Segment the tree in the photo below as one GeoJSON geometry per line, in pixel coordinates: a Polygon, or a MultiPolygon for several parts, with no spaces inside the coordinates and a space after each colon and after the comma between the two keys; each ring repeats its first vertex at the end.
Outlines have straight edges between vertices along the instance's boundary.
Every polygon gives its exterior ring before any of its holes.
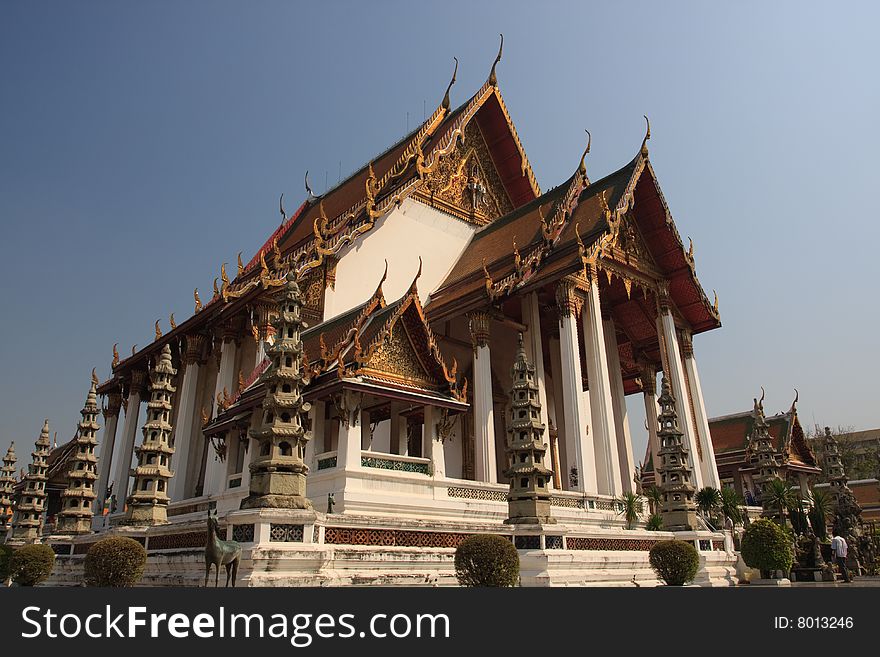
{"type": "Polygon", "coordinates": [[[660,512],[663,498],[662,492],[658,486],[653,485],[645,491],[645,496],[648,501],[649,507],[652,514],[656,514],[660,512]]]}
{"type": "Polygon", "coordinates": [[[642,501],[640,496],[631,492],[627,492],[615,500],[618,508],[618,515],[624,516],[627,529],[632,529],[637,521],[643,509],[642,501]]]}
{"type": "Polygon", "coordinates": [[[750,524],[743,536],[741,553],[745,562],[749,567],[760,569],[764,578],[769,578],[775,570],[789,571],[793,562],[792,544],[789,538],[779,525],[766,518],[761,518],[750,524]]]}
{"type": "Polygon", "coordinates": [[[786,511],[796,507],[799,502],[798,494],[784,481],[780,479],[772,479],[762,495],[762,500],[765,504],[766,508],[778,510],[779,516],[779,522],[780,526],[785,526],[786,516],[786,511]]]}
{"type": "Polygon", "coordinates": [[[708,523],[714,525],[715,522],[714,517],[716,513],[721,507],[722,498],[719,490],[711,486],[707,486],[696,492],[694,499],[698,509],[708,523]]]}
{"type": "Polygon", "coordinates": [[[742,497],[734,488],[729,487],[725,487],[720,490],[720,511],[723,517],[730,522],[734,526],[743,523],[744,505],[744,501],[742,497]]]}
{"type": "Polygon", "coordinates": [[[833,504],[833,498],[828,492],[821,489],[814,489],[812,492],[812,506],[808,514],[811,527],[815,535],[821,540],[827,540],[827,532],[828,518],[832,512],[833,504]]]}
{"type": "Polygon", "coordinates": [[[682,586],[695,577],[699,567],[699,555],[693,544],[688,541],[673,540],[659,541],[652,546],[649,553],[649,563],[657,575],[669,586],[682,586]]]}

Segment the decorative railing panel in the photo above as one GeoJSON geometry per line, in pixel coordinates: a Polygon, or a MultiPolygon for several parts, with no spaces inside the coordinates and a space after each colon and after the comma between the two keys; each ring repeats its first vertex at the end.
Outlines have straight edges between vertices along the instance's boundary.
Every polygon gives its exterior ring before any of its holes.
{"type": "Polygon", "coordinates": [[[382,456],[369,456],[365,455],[361,457],[361,463],[362,467],[382,469],[394,471],[398,471],[425,474],[426,475],[430,474],[429,469],[429,462],[405,460],[392,457],[382,456]]]}
{"type": "Polygon", "coordinates": [[[254,524],[239,524],[237,525],[233,525],[232,530],[232,540],[242,543],[254,542],[254,534],[255,528],[254,524]]]}
{"type": "Polygon", "coordinates": [[[463,487],[457,487],[451,486],[447,488],[447,494],[449,497],[480,500],[506,502],[508,493],[504,491],[477,488],[463,487]]]}
{"type": "Polygon", "coordinates": [[[334,455],[321,458],[317,459],[317,469],[318,471],[337,467],[338,458],[336,454],[332,454],[334,455]]]}
{"type": "Polygon", "coordinates": [[[150,551],[168,549],[196,548],[204,548],[207,542],[207,531],[198,531],[196,532],[191,532],[150,536],[147,545],[147,550],[150,551]]]}
{"type": "Polygon", "coordinates": [[[649,551],[654,544],[659,541],[652,539],[624,539],[604,538],[582,537],[566,537],[567,550],[603,550],[626,551],[649,551]]]}
{"type": "Polygon", "coordinates": [[[304,527],[300,524],[276,524],[272,523],[270,527],[270,542],[303,542],[304,538],[304,527]]]}

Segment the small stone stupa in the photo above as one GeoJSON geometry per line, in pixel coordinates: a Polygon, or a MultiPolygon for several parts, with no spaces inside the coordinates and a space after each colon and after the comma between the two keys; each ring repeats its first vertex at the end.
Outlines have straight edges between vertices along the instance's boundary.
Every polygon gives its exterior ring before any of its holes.
{"type": "Polygon", "coordinates": [[[512,381],[508,443],[509,466],[505,474],[510,480],[508,499],[508,517],[504,522],[510,524],[546,524],[555,522],[551,515],[549,483],[553,472],[544,465],[546,446],[543,439],[545,426],[540,420],[541,408],[535,376],[535,366],[528,361],[523,345],[523,337],[520,333],[517,355],[511,373],[512,381]]]}
{"type": "Polygon", "coordinates": [[[769,498],[769,489],[773,481],[782,479],[779,475],[780,465],[777,452],[774,446],[772,437],[769,433],[769,424],[764,416],[763,401],[764,397],[762,388],[762,398],[754,400],[753,419],[753,427],[750,435],[747,449],[750,457],[751,467],[756,469],[753,479],[759,493],[761,502],[764,510],[762,515],[772,518],[778,516],[778,511],[768,506],[769,498]]]}
{"type": "Polygon", "coordinates": [[[98,409],[96,389],[98,382],[93,370],[93,377],[84,407],[81,411],[82,420],[78,423],[78,430],[75,442],[75,451],[70,461],[67,476],[68,483],[61,495],[61,508],[56,533],[61,534],[81,534],[90,532],[94,500],[96,496],[95,485],[97,478],[95,448],[97,444],[96,434],[100,427],[97,422],[98,409]]]}
{"type": "Polygon", "coordinates": [[[15,466],[17,461],[15,453],[15,445],[14,440],[10,445],[4,458],[0,470],[0,531],[4,534],[11,520],[14,501],[14,488],[16,481],[15,474],[16,470],[15,466]]]}
{"type": "Polygon", "coordinates": [[[241,509],[264,508],[313,509],[306,495],[306,478],[308,467],[303,460],[305,448],[310,436],[304,429],[301,416],[311,408],[302,398],[302,389],[304,385],[302,331],[305,325],[301,315],[302,302],[301,293],[294,273],[290,271],[278,300],[277,317],[274,323],[275,341],[266,351],[270,365],[263,377],[267,393],[262,405],[263,416],[261,429],[251,430],[250,435],[258,441],[258,453],[254,455],[250,465],[251,476],[249,494],[241,503],[241,509]]]}
{"type": "Polygon", "coordinates": [[[45,501],[47,495],[46,488],[48,466],[47,461],[50,448],[50,432],[48,419],[46,419],[39,437],[36,441],[28,474],[24,478],[23,487],[19,494],[15,508],[16,513],[13,523],[12,540],[18,542],[33,542],[39,538],[42,524],[45,501]]]}
{"type": "Polygon", "coordinates": [[[663,528],[668,531],[691,531],[697,529],[696,509],[694,501],[695,487],[691,480],[691,470],[688,463],[688,452],[683,442],[683,434],[678,425],[674,399],[667,378],[663,376],[661,384],[661,394],[658,401],[661,411],[658,417],[659,426],[658,435],[660,443],[659,455],[660,463],[657,470],[660,475],[660,488],[662,495],[661,513],[663,520],[663,528]]]}
{"type": "Polygon", "coordinates": [[[170,422],[172,408],[171,397],[175,390],[171,382],[177,371],[173,368],[170,347],[165,344],[156,364],[150,372],[150,400],[147,404],[147,417],[142,429],[143,441],[137,449],[138,464],[133,472],[134,484],[131,494],[127,500],[128,509],[124,523],[134,525],[151,525],[167,523],[167,506],[169,502],[168,485],[173,473],[170,469],[170,460],[174,450],[170,441],[172,426],[170,422]]]}
{"type": "Polygon", "coordinates": [[[831,432],[830,427],[825,427],[825,432],[823,448],[823,465],[830,487],[834,502],[833,518],[832,523],[833,530],[844,538],[848,545],[847,556],[848,567],[857,575],[860,571],[860,564],[861,560],[860,547],[862,543],[861,515],[863,510],[849,486],[844,466],[842,461],[838,442],[831,432]]]}

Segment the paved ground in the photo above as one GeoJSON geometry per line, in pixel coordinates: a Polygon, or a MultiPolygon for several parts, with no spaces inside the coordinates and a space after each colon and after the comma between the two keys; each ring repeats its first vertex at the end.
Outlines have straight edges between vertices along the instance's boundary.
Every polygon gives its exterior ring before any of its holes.
{"type": "Polygon", "coordinates": [[[833,582],[792,582],[791,587],[839,587],[843,588],[860,587],[880,587],[880,577],[876,576],[873,577],[863,576],[854,579],[853,583],[846,583],[841,580],[833,582]]]}

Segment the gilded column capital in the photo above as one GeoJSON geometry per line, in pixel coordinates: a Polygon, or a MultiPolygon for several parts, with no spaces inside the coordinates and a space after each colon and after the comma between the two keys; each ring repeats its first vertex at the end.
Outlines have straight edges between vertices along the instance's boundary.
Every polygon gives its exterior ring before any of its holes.
{"type": "Polygon", "coordinates": [[[669,292],[669,285],[668,281],[660,280],[657,285],[657,297],[658,311],[662,314],[667,314],[671,313],[671,300],[669,292]]]}
{"type": "Polygon", "coordinates": [[[656,370],[653,364],[649,363],[642,363],[640,366],[640,377],[643,393],[649,395],[656,395],[656,370]]]}
{"type": "Polygon", "coordinates": [[[145,370],[132,370],[131,373],[129,383],[129,394],[136,393],[142,396],[146,393],[147,373],[145,370]]]}
{"type": "Polygon", "coordinates": [[[243,317],[235,317],[224,323],[220,332],[223,343],[228,343],[233,342],[240,343],[241,337],[243,331],[244,319],[243,317]]]}
{"type": "Polygon", "coordinates": [[[557,308],[561,317],[575,316],[580,313],[583,302],[583,298],[574,282],[566,278],[558,282],[556,289],[556,296],[557,308]]]}
{"type": "Polygon", "coordinates": [[[189,365],[198,363],[199,364],[204,363],[204,351],[207,338],[204,334],[198,333],[194,333],[186,336],[185,364],[189,365]]]}
{"type": "Polygon", "coordinates": [[[475,311],[468,314],[468,318],[469,322],[468,326],[474,347],[483,347],[488,345],[490,337],[490,332],[491,314],[485,311],[475,311]]]}
{"type": "Polygon", "coordinates": [[[693,350],[692,333],[688,330],[681,330],[679,333],[679,341],[681,352],[683,358],[693,358],[694,353],[693,350]]]}
{"type": "Polygon", "coordinates": [[[336,275],[337,267],[339,259],[335,256],[329,255],[325,257],[325,272],[324,285],[325,289],[329,288],[335,291],[336,275]]]}
{"type": "Polygon", "coordinates": [[[107,395],[106,400],[106,404],[102,409],[102,413],[105,421],[112,417],[118,417],[122,402],[122,395],[118,392],[112,392],[107,395]]]}

